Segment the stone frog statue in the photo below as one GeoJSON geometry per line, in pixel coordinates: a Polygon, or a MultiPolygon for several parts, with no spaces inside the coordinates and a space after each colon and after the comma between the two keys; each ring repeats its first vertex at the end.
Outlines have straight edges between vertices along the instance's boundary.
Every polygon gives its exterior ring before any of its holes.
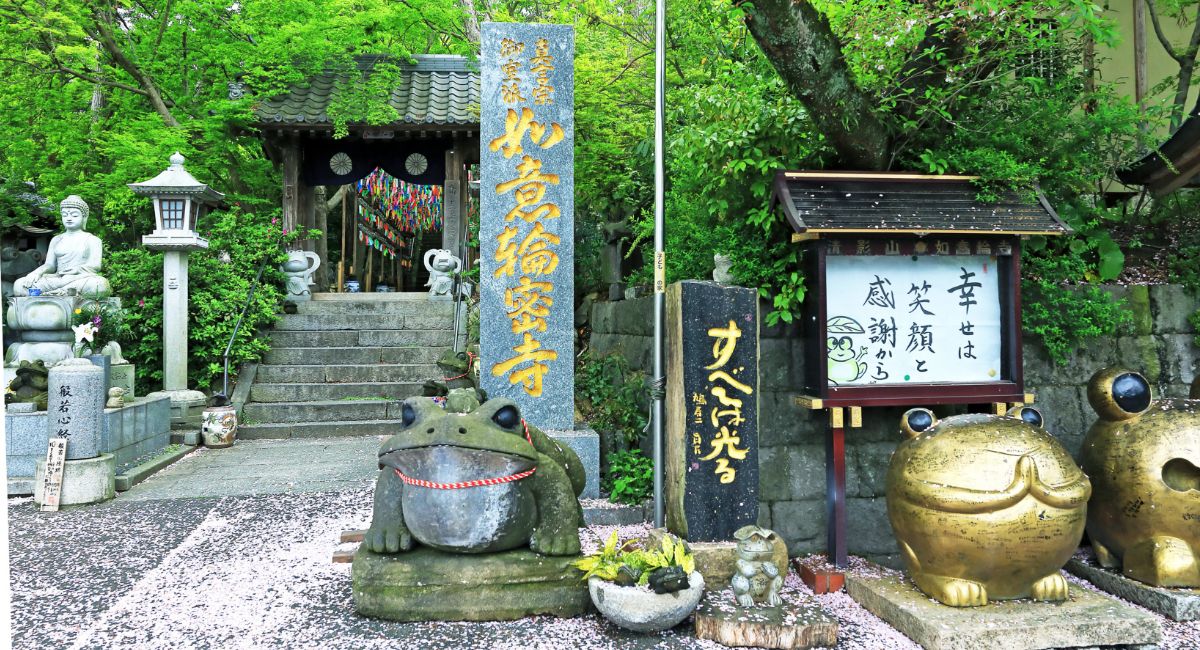
{"type": "Polygon", "coordinates": [[[783,578],[774,562],[774,550],[773,541],[776,535],[773,531],[752,525],[748,525],[736,530],[733,537],[737,540],[735,573],[731,582],[737,603],[746,607],[765,601],[768,606],[777,606],[782,604],[779,592],[783,583],[783,578]]]}
{"type": "Polygon", "coordinates": [[[440,371],[444,373],[440,380],[434,379],[425,382],[422,388],[422,395],[427,397],[446,396],[450,390],[467,388],[477,390],[478,398],[481,402],[486,400],[486,394],[478,388],[479,382],[479,373],[478,369],[479,349],[478,344],[473,344],[463,351],[455,352],[453,348],[447,348],[436,362],[440,371]]]}
{"type": "Polygon", "coordinates": [[[887,512],[911,578],[921,591],[948,606],[982,606],[993,600],[1028,598],[1043,601],[1062,601],[1068,598],[1068,586],[1060,570],[1073,554],[1084,532],[1091,484],[1062,445],[1042,429],[1042,415],[1033,407],[1015,407],[1005,416],[970,414],[937,419],[927,408],[912,409],[902,416],[901,428],[907,437],[893,455],[886,478],[887,512]]]}
{"type": "Polygon", "coordinates": [[[1159,587],[1200,587],[1200,399],[1154,399],[1149,382],[1139,373],[1109,367],[1094,374],[1088,386],[1088,399],[1098,418],[1084,437],[1081,452],[1081,464],[1092,480],[1096,490],[1089,505],[1087,531],[1100,566],[1120,570],[1128,577],[1159,587]]]}
{"type": "Polygon", "coordinates": [[[526,425],[516,404],[504,399],[488,400],[469,413],[448,413],[428,398],[416,397],[403,401],[401,430],[383,443],[379,452],[380,471],[375,490],[373,520],[364,540],[365,549],[379,553],[396,553],[411,549],[416,542],[444,551],[459,553],[489,553],[527,546],[542,555],[577,555],[581,549],[578,529],[582,524],[582,513],[577,497],[583,489],[585,478],[582,464],[572,449],[560,445],[536,427],[526,425]]]}
{"type": "Polygon", "coordinates": [[[48,369],[43,361],[39,360],[32,362],[23,359],[15,371],[15,376],[7,388],[5,402],[27,402],[36,404],[37,410],[46,410],[48,402],[48,369]]]}

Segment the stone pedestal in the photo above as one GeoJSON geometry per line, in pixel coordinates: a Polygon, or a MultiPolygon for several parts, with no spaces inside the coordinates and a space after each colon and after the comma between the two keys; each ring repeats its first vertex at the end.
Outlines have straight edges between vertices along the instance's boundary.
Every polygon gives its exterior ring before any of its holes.
{"type": "MultiPolygon", "coordinates": [[[[73,356],[75,337],[71,325],[73,312],[85,298],[78,296],[30,296],[12,298],[6,314],[5,324],[18,339],[6,350],[6,366],[14,366],[25,360],[31,361],[42,360],[48,367],[73,356]]],[[[109,298],[102,301],[106,303],[112,302],[119,306],[119,299],[109,298]]]]}
{"type": "MultiPolygon", "coordinates": [[[[103,454],[93,458],[65,461],[62,488],[59,504],[63,506],[98,503],[112,499],[115,495],[115,460],[111,454],[103,454]]],[[[43,500],[43,485],[45,473],[45,459],[37,461],[33,485],[34,503],[40,506],[43,500]]]]}
{"type": "Polygon", "coordinates": [[[184,389],[180,390],[167,390],[150,392],[146,397],[155,399],[167,397],[170,401],[171,424],[181,423],[190,418],[199,416],[205,406],[207,399],[203,392],[192,390],[184,389]]]}
{"type": "Polygon", "coordinates": [[[1033,650],[1047,648],[1099,647],[1158,644],[1162,636],[1157,618],[1106,596],[1071,585],[1069,599],[1058,604],[1025,600],[992,602],[982,607],[961,608],[945,606],[927,597],[901,576],[868,577],[850,574],[846,579],[846,589],[851,598],[928,650],[945,650],[967,648],[974,650],[1033,650]]]}
{"type": "Polygon", "coordinates": [[[837,644],[838,622],[817,604],[789,602],[777,607],[741,607],[734,602],[732,593],[727,590],[708,594],[694,614],[695,633],[698,638],[712,640],[729,647],[754,647],[788,649],[822,647],[833,647],[837,644]]]}
{"type": "Polygon", "coordinates": [[[1091,562],[1074,558],[1064,567],[1068,572],[1083,578],[1105,591],[1168,617],[1176,621],[1193,621],[1200,620],[1200,589],[1164,588],[1152,586],[1127,577],[1118,571],[1103,568],[1091,562]]]}
{"type": "Polygon", "coordinates": [[[472,555],[444,553],[424,546],[411,551],[392,555],[376,554],[361,548],[355,555],[352,568],[353,596],[356,609],[361,615],[405,622],[422,621],[473,621],[514,620],[533,615],[580,616],[590,607],[588,591],[579,571],[570,565],[578,556],[552,557],[539,555],[525,549],[497,553],[472,555]]]}

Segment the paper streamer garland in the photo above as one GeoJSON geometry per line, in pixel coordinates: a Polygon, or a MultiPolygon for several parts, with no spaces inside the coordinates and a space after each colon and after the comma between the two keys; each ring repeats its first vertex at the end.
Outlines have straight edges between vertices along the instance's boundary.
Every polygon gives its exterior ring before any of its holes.
{"type": "Polygon", "coordinates": [[[357,183],[358,195],[378,208],[386,221],[390,223],[392,228],[409,233],[421,231],[441,231],[443,226],[443,188],[439,185],[419,185],[405,182],[389,175],[381,169],[377,169],[357,183]]]}

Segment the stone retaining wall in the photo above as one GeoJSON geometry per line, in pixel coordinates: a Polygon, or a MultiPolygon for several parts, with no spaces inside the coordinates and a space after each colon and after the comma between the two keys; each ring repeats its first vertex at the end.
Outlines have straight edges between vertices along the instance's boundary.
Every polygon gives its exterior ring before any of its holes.
{"type": "MultiPolygon", "coordinates": [[[[1176,285],[1112,287],[1110,292],[1125,298],[1134,316],[1134,332],[1128,336],[1090,341],[1065,366],[1053,366],[1039,342],[1027,341],[1024,347],[1026,390],[1037,394],[1036,404],[1045,416],[1047,429],[1077,455],[1083,436],[1095,417],[1086,399],[1086,382],[1097,368],[1118,364],[1141,372],[1155,385],[1156,395],[1185,396],[1196,371],[1197,350],[1193,343],[1195,332],[1186,319],[1200,306],[1200,301],[1176,285]]],[[[762,327],[760,346],[760,524],[777,530],[786,540],[793,555],[825,550],[824,412],[812,413],[792,404],[802,385],[804,359],[796,326],[762,327]]],[[[866,409],[861,429],[846,429],[848,543],[850,552],[896,566],[897,549],[886,514],[884,479],[891,453],[900,439],[897,425],[904,408],[866,409]]],[[[652,298],[598,303],[592,307],[590,344],[594,355],[623,354],[634,368],[652,371],[652,298]]],[[[769,304],[762,304],[762,314],[769,312],[769,304]]]]}

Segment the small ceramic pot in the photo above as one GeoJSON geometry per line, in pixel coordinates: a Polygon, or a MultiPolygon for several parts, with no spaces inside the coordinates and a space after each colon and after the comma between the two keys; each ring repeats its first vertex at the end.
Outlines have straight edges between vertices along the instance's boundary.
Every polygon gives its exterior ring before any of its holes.
{"type": "Polygon", "coordinates": [[[637,632],[654,632],[670,629],[684,620],[695,610],[704,592],[704,579],[700,573],[693,571],[688,577],[689,587],[679,592],[658,595],[648,588],[639,586],[620,586],[596,577],[588,578],[589,592],[594,605],[608,620],[620,627],[637,632]]]}
{"type": "Polygon", "coordinates": [[[213,406],[205,409],[202,413],[202,423],[201,432],[203,441],[206,447],[213,448],[222,448],[232,446],[235,440],[238,424],[236,410],[233,406],[213,406]]]}
{"type": "Polygon", "coordinates": [[[360,282],[357,280],[346,280],[344,286],[345,291],[349,293],[356,293],[360,292],[361,288],[360,282]]]}

